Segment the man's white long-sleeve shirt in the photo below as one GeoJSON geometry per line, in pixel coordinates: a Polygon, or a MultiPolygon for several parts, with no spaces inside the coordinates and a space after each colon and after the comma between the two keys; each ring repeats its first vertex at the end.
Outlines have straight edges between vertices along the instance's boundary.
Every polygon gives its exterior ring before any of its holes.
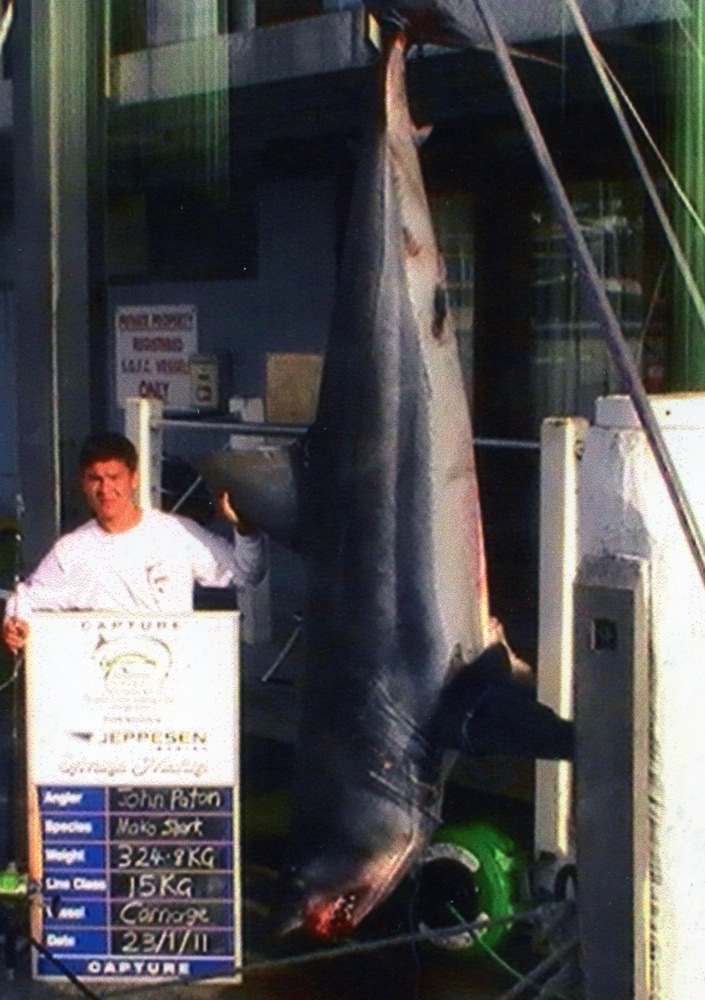
{"type": "Polygon", "coordinates": [[[60,538],[27,580],[19,584],[7,601],[6,616],[28,620],[34,611],[84,610],[178,613],[192,611],[194,583],[214,587],[256,585],[266,573],[266,547],[263,535],[236,536],[234,545],[187,518],[157,510],[148,510],[135,527],[123,532],[108,533],[92,520],[60,538]]]}

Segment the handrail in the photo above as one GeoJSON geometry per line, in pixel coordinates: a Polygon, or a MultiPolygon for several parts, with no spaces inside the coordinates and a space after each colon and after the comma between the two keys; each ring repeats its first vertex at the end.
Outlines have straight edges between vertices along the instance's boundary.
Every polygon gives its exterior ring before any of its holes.
{"type": "MultiPolygon", "coordinates": [[[[230,421],[205,419],[201,420],[183,419],[172,417],[153,418],[152,425],[165,430],[175,429],[192,430],[217,430],[243,436],[299,438],[309,430],[308,425],[293,425],[269,424],[264,422],[252,423],[234,419],[230,421]]],[[[478,437],[474,439],[475,447],[540,451],[540,442],[522,439],[510,439],[478,437]]]]}

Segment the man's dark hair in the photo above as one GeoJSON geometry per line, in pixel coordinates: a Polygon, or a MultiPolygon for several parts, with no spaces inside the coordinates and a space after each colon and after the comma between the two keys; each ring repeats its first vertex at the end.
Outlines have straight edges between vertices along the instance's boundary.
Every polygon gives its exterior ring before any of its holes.
{"type": "Polygon", "coordinates": [[[96,462],[102,462],[114,460],[122,461],[132,473],[137,470],[138,460],[136,449],[130,440],[122,434],[115,432],[104,432],[91,435],[86,439],[81,449],[79,457],[79,469],[81,473],[96,462]]]}

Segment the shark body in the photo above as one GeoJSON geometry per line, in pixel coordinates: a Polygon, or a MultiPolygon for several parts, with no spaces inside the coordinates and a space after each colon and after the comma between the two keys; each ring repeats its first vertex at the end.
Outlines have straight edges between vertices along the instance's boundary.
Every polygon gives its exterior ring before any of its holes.
{"type": "Polygon", "coordinates": [[[422,854],[440,820],[447,749],[476,753],[503,750],[497,732],[505,727],[511,748],[527,755],[566,756],[571,752],[568,725],[513,685],[511,657],[490,620],[482,524],[471,427],[442,259],[436,242],[418,155],[421,133],[410,117],[405,84],[406,37],[398,30],[387,35],[382,57],[379,114],[362,143],[315,421],[302,443],[275,454],[220,453],[200,465],[212,486],[229,488],[244,513],[303,556],[308,587],[303,617],[306,651],[291,834],[290,900],[285,923],[326,939],[345,936],[393,890],[422,854]],[[519,734],[526,718],[536,728],[525,739],[519,734]]]}

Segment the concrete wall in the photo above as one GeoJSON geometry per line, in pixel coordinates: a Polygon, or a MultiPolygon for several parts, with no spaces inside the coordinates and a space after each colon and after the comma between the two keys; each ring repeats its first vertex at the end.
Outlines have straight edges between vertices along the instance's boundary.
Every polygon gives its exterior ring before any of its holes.
{"type": "MultiPolygon", "coordinates": [[[[635,859],[641,865],[647,861],[651,878],[650,893],[640,892],[637,871],[623,870],[623,879],[633,883],[639,926],[634,926],[634,963],[650,964],[650,985],[634,983],[633,997],[704,999],[705,993],[701,940],[705,917],[705,813],[700,806],[705,758],[703,735],[705,692],[699,674],[705,640],[705,589],[645,435],[629,397],[608,397],[597,402],[594,425],[587,434],[581,465],[579,489],[579,541],[581,557],[615,557],[642,561],[649,567],[649,661],[637,659],[634,682],[648,686],[649,760],[641,762],[636,748],[646,739],[643,731],[634,737],[634,829],[635,859]],[[635,849],[646,841],[651,849],[647,859],[635,849]],[[639,936],[645,949],[650,945],[650,955],[637,953],[639,936]],[[648,786],[643,776],[644,762],[649,766],[648,786]]],[[[651,396],[652,406],[701,534],[705,524],[705,465],[701,458],[705,441],[705,394],[651,396]]],[[[592,895],[616,858],[611,830],[604,826],[604,844],[592,842],[585,848],[602,854],[599,869],[591,869],[597,885],[587,885],[580,861],[581,828],[578,824],[578,877],[582,888],[592,895]]],[[[584,965],[587,998],[623,995],[617,989],[596,988],[611,957],[599,948],[584,965]]],[[[600,935],[608,932],[619,911],[611,904],[610,885],[605,883],[600,902],[600,935]]],[[[601,738],[608,745],[614,740],[608,718],[599,718],[601,738]]],[[[598,794],[609,804],[609,772],[598,794]]],[[[582,941],[583,959],[594,942],[582,941]]],[[[616,725],[622,734],[629,721],[621,718],[616,725]]],[[[581,930],[587,930],[581,901],[581,930]]]]}
{"type": "Polygon", "coordinates": [[[233,393],[244,396],[263,395],[265,387],[265,356],[268,351],[320,351],[324,349],[335,289],[336,179],[333,175],[300,175],[288,178],[279,177],[262,181],[258,195],[258,233],[259,265],[257,279],[189,283],[119,285],[109,289],[108,309],[110,385],[115,426],[121,426],[121,412],[116,408],[114,365],[114,316],[117,305],[195,304],[198,312],[199,352],[225,355],[231,371],[230,388],[233,393]]]}
{"type": "MultiPolygon", "coordinates": [[[[230,390],[246,397],[265,393],[265,356],[268,351],[324,351],[335,286],[336,176],[320,173],[290,177],[274,176],[262,180],[258,196],[258,231],[259,271],[256,279],[193,283],[120,285],[108,289],[107,325],[111,426],[121,429],[124,421],[115,399],[114,312],[118,305],[196,304],[198,312],[199,352],[223,355],[230,370],[230,390]]],[[[11,276],[15,251],[13,227],[0,219],[0,516],[14,516],[17,487],[16,376],[11,276]]],[[[172,433],[166,443],[170,451],[194,453],[194,443],[172,433]]],[[[16,373],[19,381],[28,374],[16,373]]]]}

